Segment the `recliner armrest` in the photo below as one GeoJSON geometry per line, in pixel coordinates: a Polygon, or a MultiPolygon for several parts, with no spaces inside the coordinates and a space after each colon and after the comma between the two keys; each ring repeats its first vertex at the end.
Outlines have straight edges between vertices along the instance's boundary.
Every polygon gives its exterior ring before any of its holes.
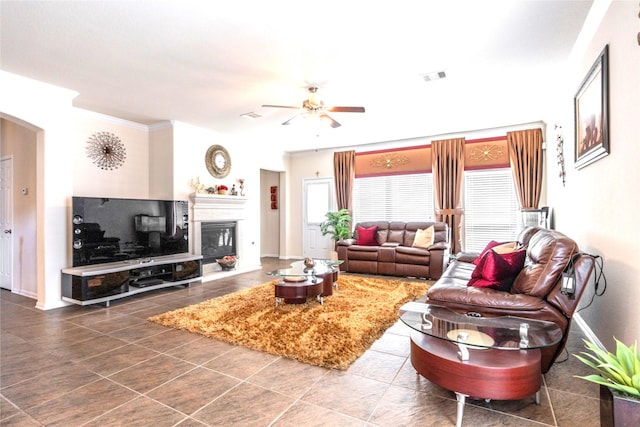
{"type": "Polygon", "coordinates": [[[456,256],[456,260],[463,262],[472,262],[477,259],[480,254],[481,253],[475,252],[459,252],[456,256]]]}

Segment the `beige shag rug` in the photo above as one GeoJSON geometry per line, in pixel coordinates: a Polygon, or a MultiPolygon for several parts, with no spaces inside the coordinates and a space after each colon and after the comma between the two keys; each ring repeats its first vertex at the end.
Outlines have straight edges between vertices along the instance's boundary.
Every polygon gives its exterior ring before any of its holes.
{"type": "Polygon", "coordinates": [[[344,370],[361,355],[391,326],[398,320],[398,309],[403,303],[423,297],[432,282],[406,279],[390,280],[341,274],[338,280],[338,290],[334,290],[333,295],[325,298],[322,305],[314,298],[309,298],[305,304],[281,304],[275,308],[274,286],[277,281],[273,281],[245,290],[151,317],[147,320],[166,326],[189,331],[234,344],[297,360],[301,362],[333,369],[344,370]]]}

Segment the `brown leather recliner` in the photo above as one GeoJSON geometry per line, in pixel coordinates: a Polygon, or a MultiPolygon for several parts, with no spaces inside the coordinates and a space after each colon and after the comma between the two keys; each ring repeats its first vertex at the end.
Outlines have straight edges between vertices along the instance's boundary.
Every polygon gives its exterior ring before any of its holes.
{"type": "Polygon", "coordinates": [[[509,291],[496,290],[491,288],[466,286],[476,265],[471,262],[475,257],[468,254],[462,254],[450,264],[442,276],[427,292],[427,303],[445,306],[459,313],[477,313],[483,316],[514,316],[549,321],[558,325],[563,333],[563,339],[556,345],[542,349],[542,372],[546,373],[565,347],[574,312],[592,274],[594,263],[593,256],[580,253],[577,245],[574,241],[557,231],[528,226],[519,234],[518,241],[526,246],[526,259],[524,267],[516,277],[509,291]],[[574,296],[565,295],[561,292],[563,272],[572,260],[576,281],[574,296]]]}

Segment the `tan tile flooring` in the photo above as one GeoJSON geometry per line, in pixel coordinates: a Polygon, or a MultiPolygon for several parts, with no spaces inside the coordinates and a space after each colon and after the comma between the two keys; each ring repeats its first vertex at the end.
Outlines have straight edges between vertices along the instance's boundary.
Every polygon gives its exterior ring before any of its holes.
{"type": "MultiPolygon", "coordinates": [[[[146,317],[266,282],[265,272],[290,262],[265,257],[262,270],[203,283],[151,292],[114,302],[109,306],[72,306],[44,312],[34,308],[34,300],[16,295],[4,290],[0,292],[1,339],[0,366],[0,425],[6,426],[251,426],[455,426],[456,402],[453,393],[440,388],[417,375],[408,359],[409,347],[408,328],[400,323],[395,325],[346,371],[327,370],[149,323],[146,317]]],[[[463,426],[599,426],[598,388],[572,376],[585,373],[585,368],[571,356],[565,363],[556,363],[544,378],[540,406],[535,404],[533,398],[516,401],[467,401],[463,426]]],[[[572,354],[582,349],[580,329],[574,324],[568,349],[572,354]]]]}

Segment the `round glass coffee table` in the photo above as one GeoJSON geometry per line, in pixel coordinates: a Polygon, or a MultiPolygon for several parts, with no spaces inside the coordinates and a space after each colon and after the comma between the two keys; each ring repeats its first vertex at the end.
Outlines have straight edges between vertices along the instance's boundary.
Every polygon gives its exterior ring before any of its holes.
{"type": "Polygon", "coordinates": [[[337,267],[344,261],[338,260],[314,260],[314,265],[308,268],[303,261],[298,261],[291,264],[291,267],[284,269],[280,269],[269,272],[268,275],[280,277],[280,282],[275,285],[275,303],[276,307],[283,302],[290,304],[302,304],[306,302],[307,298],[314,297],[323,305],[324,297],[332,295],[335,286],[337,289],[337,279],[339,272],[337,267]]]}
{"type": "Polygon", "coordinates": [[[411,328],[411,362],[415,370],[430,381],[455,393],[458,404],[456,426],[461,427],[466,397],[470,396],[490,400],[516,400],[535,395],[538,404],[541,384],[541,348],[557,344],[562,338],[562,331],[555,323],[511,316],[485,317],[457,313],[445,307],[411,301],[400,308],[399,313],[401,321],[411,328]]]}

